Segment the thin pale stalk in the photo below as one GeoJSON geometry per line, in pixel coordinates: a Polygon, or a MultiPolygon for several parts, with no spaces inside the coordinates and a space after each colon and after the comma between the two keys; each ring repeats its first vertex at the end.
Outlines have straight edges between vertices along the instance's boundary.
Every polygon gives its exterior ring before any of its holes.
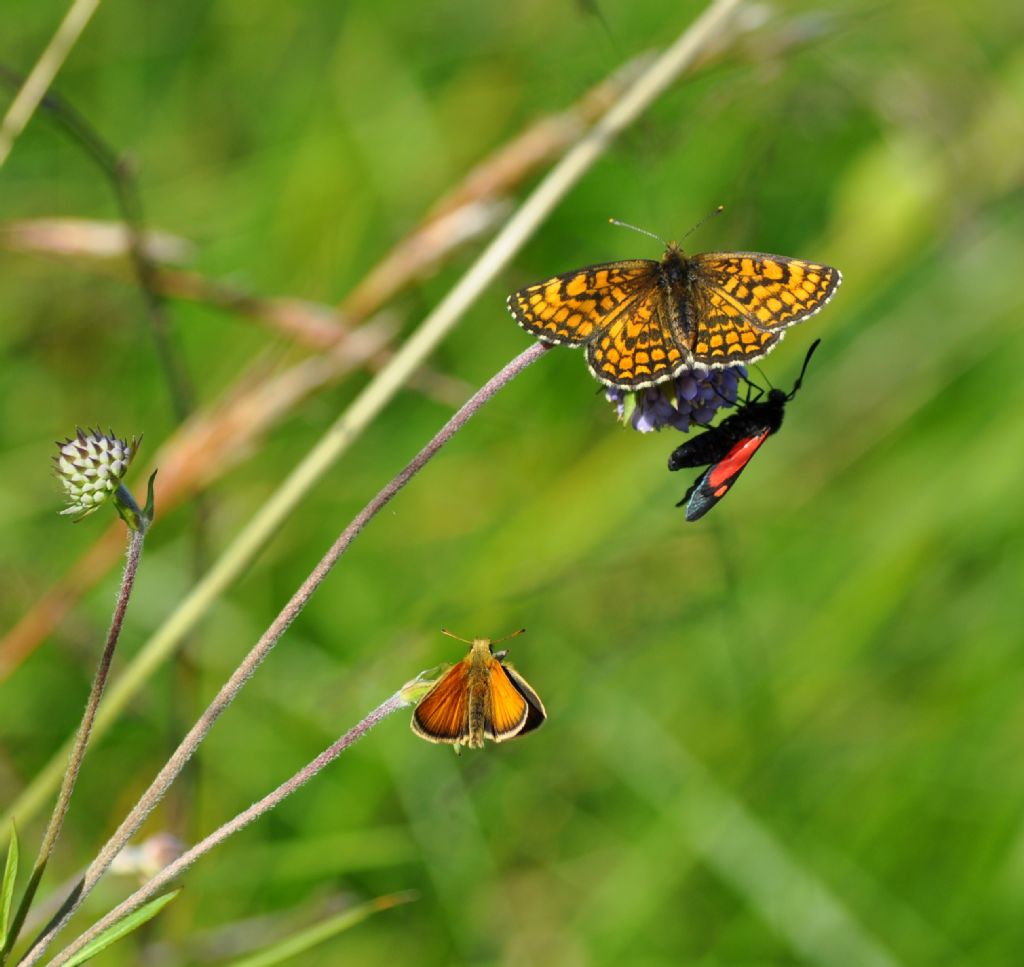
{"type": "Polygon", "coordinates": [[[53,938],[91,891],[105,871],[152,811],[218,719],[276,644],[359,533],[483,405],[516,376],[551,348],[541,343],[535,343],[509,363],[473,395],[401,472],[382,488],[345,529],[240,664],[186,736],[126,818],[98,854],[61,908],[40,935],[21,962],[26,967],[38,962],[53,938]]]}
{"type": "MultiPolygon", "coordinates": [[[[58,967],[111,926],[139,908],[210,850],[272,809],[310,780],[371,729],[393,713],[408,704],[402,689],[391,696],[302,769],[263,798],[214,831],[166,867],[50,960],[50,967],[58,967]]],[[[36,961],[26,960],[26,965],[36,961]]]]}
{"type": "Polygon", "coordinates": [[[99,5],[99,0],[74,0],[66,15],[30,73],[8,110],[0,127],[0,168],[2,168],[17,138],[21,133],[34,113],[67,56],[99,5]]]}
{"type": "Polygon", "coordinates": [[[60,835],[106,683],[137,573],[145,538],[145,530],[131,530],[126,563],[106,642],[95,674],[85,710],[71,752],[56,803],[46,830],[29,880],[11,926],[4,950],[0,954],[0,962],[5,961],[19,934],[47,865],[49,858],[60,835]]]}

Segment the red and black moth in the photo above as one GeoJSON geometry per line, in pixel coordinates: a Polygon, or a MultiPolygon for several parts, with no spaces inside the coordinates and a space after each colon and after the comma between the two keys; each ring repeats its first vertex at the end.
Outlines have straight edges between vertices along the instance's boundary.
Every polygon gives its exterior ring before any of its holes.
{"type": "Polygon", "coordinates": [[[669,471],[711,465],[692,485],[676,506],[686,505],[686,521],[696,521],[710,511],[729,491],[765,440],[781,428],[786,404],[792,400],[801,386],[808,364],[821,340],[816,340],[809,348],[799,376],[788,394],[779,389],[771,389],[764,400],[759,399],[764,391],[759,389],[758,396],[740,405],[737,411],[717,425],[676,448],[668,458],[669,471]]]}

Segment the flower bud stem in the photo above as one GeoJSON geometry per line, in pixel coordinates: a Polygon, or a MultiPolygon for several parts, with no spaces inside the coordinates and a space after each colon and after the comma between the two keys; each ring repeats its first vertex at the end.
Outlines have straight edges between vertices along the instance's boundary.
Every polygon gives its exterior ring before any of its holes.
{"type": "Polygon", "coordinates": [[[0,965],[6,961],[23,925],[63,825],[75,784],[109,673],[115,648],[118,641],[130,596],[134,585],[145,537],[145,529],[131,529],[126,565],[106,641],[93,681],[84,714],[78,729],[55,806],[44,835],[32,872],[10,928],[4,949],[0,953],[0,965]]]}
{"type": "Polygon", "coordinates": [[[132,532],[145,532],[149,523],[128,489],[122,483],[114,493],[113,500],[116,511],[132,532]]]}

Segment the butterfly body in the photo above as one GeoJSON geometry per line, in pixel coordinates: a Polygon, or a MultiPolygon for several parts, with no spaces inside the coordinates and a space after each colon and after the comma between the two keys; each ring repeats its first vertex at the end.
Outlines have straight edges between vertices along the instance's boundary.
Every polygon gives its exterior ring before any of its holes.
{"type": "Polygon", "coordinates": [[[762,253],[705,253],[688,256],[674,243],[669,244],[661,260],[627,260],[588,266],[518,290],[508,298],[508,307],[516,322],[545,342],[586,347],[588,364],[594,376],[604,384],[632,390],[658,384],[693,366],[718,367],[752,362],[766,355],[783,337],[786,328],[815,314],[829,301],[841,282],[841,273],[831,266],[762,253]]]}
{"type": "Polygon", "coordinates": [[[538,728],[546,718],[546,712],[538,695],[514,668],[504,662],[506,652],[494,653],[491,639],[477,638],[472,641],[470,653],[460,662],[448,669],[417,705],[411,723],[412,731],[428,741],[481,749],[485,739],[502,742],[538,728]]]}
{"type": "Polygon", "coordinates": [[[787,403],[791,401],[801,386],[808,362],[819,344],[820,340],[813,343],[807,354],[799,377],[789,393],[776,389],[770,390],[765,398],[747,402],[719,424],[676,448],[669,457],[668,470],[711,465],[697,479],[676,506],[686,505],[686,521],[698,520],[714,507],[729,491],[766,439],[781,428],[787,403]]]}

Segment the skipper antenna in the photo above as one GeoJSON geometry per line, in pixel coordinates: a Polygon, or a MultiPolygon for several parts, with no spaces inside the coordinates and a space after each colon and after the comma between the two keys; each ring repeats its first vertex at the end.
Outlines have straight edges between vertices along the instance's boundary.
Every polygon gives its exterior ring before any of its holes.
{"type": "Polygon", "coordinates": [[[501,638],[492,640],[492,645],[517,637],[525,633],[526,629],[525,628],[521,628],[501,638]]]}
{"type": "Polygon", "coordinates": [[[474,643],[472,641],[461,637],[448,630],[449,629],[442,628],[441,633],[455,640],[462,642],[466,644],[472,645],[474,643]]]}
{"type": "MultiPolygon", "coordinates": [[[[490,642],[492,645],[498,643],[514,638],[526,632],[526,628],[522,628],[498,639],[491,639],[490,642]]],[[[441,630],[442,634],[465,644],[473,645],[474,641],[460,637],[447,629],[443,628],[441,630]]]]}

